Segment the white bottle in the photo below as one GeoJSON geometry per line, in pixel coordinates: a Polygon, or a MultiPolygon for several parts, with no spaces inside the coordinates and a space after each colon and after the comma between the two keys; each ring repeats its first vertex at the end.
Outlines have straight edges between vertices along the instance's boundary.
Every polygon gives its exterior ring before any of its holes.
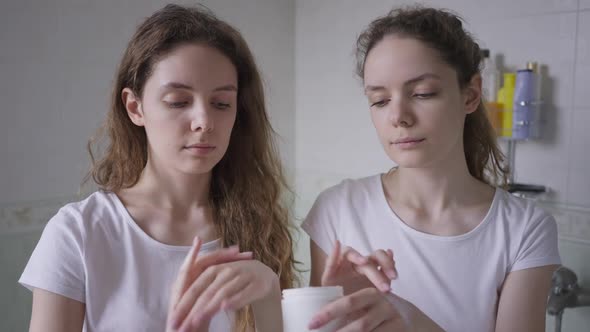
{"type": "MultiPolygon", "coordinates": [[[[338,285],[333,287],[313,287],[286,289],[282,291],[282,300],[283,332],[302,332],[309,331],[308,326],[313,318],[324,306],[337,299],[343,296],[343,289],[338,285]]],[[[335,332],[343,323],[338,320],[334,320],[319,329],[313,330],[315,332],[335,332]]]]}
{"type": "Polygon", "coordinates": [[[499,89],[500,83],[500,73],[495,63],[491,58],[489,49],[482,49],[481,52],[483,58],[482,81],[483,97],[485,102],[495,102],[497,98],[497,94],[499,89]]]}

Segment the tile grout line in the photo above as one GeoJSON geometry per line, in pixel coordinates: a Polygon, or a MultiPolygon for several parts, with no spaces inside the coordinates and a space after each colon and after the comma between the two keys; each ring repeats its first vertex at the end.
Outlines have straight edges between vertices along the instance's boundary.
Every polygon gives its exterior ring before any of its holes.
{"type": "Polygon", "coordinates": [[[574,46],[574,57],[573,61],[574,65],[572,78],[571,110],[568,121],[570,127],[566,153],[568,162],[565,187],[566,187],[565,200],[566,205],[569,205],[570,201],[570,189],[571,167],[572,146],[573,140],[573,133],[574,119],[576,107],[575,99],[576,95],[576,72],[578,57],[578,42],[579,36],[580,14],[579,8],[580,6],[580,0],[578,0],[577,5],[576,18],[575,23],[574,46]]]}

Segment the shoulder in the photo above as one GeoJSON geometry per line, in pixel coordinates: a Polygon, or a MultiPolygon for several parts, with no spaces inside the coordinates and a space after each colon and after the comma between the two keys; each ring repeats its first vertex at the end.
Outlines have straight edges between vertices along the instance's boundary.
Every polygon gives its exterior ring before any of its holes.
{"type": "Polygon", "coordinates": [[[496,197],[497,201],[494,213],[494,216],[497,227],[502,227],[503,231],[508,238],[512,239],[519,243],[530,241],[535,238],[544,238],[557,241],[557,225],[554,217],[538,204],[532,200],[515,196],[501,189],[497,189],[496,197]]]}
{"type": "Polygon", "coordinates": [[[528,199],[515,196],[502,189],[498,188],[496,194],[498,202],[498,206],[497,213],[501,216],[513,223],[529,224],[534,223],[538,223],[549,219],[553,220],[553,216],[549,213],[533,200],[528,199]]]}
{"type": "Polygon", "coordinates": [[[329,223],[340,224],[344,216],[353,212],[357,213],[361,213],[373,202],[378,201],[374,199],[375,195],[382,191],[381,184],[380,175],[373,176],[357,179],[347,179],[334,186],[328,188],[321,192],[308,213],[303,225],[308,226],[314,224],[325,224],[328,220],[329,223]]]}
{"type": "Polygon", "coordinates": [[[336,185],[326,189],[318,196],[317,202],[324,204],[336,204],[340,202],[344,202],[351,204],[356,202],[363,201],[381,193],[382,193],[381,178],[381,174],[355,179],[346,179],[336,185]]]}
{"type": "Polygon", "coordinates": [[[105,191],[96,191],[84,199],[79,201],[69,203],[60,208],[53,218],[49,222],[46,228],[57,228],[78,229],[81,231],[90,227],[100,220],[104,220],[106,216],[111,216],[115,214],[119,214],[119,208],[113,196],[115,194],[105,191]]]}
{"type": "Polygon", "coordinates": [[[498,225],[502,227],[503,239],[508,245],[510,260],[509,272],[536,267],[548,265],[560,264],[560,260],[558,246],[558,238],[557,225],[554,217],[533,200],[517,197],[502,190],[496,194],[499,195],[499,203],[496,210],[499,221],[498,225]]]}

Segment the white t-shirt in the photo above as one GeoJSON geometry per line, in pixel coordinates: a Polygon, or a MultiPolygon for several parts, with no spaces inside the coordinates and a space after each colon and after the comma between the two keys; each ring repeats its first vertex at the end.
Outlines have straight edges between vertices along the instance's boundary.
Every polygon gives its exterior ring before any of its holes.
{"type": "MultiPolygon", "coordinates": [[[[190,246],[173,246],[160,243],[146,234],[134,221],[122,203],[114,193],[97,191],[81,202],[71,203],[63,207],[48,223],[19,281],[23,285],[30,289],[39,288],[85,303],[84,331],[145,331],[164,332],[165,328],[171,287],[177,276],[179,268],[189,251],[190,246]]],[[[212,319],[209,331],[224,332],[230,331],[234,316],[234,312],[221,312],[212,319]]],[[[213,251],[221,246],[220,239],[202,245],[201,253],[213,251]]]]}
{"type": "Polygon", "coordinates": [[[491,207],[483,221],[468,233],[456,236],[436,236],[415,230],[400,220],[388,205],[383,189],[380,175],[356,180],[347,180],[321,193],[302,226],[316,244],[329,254],[336,240],[359,251],[362,255],[367,255],[378,249],[393,249],[399,278],[391,282],[392,292],[414,304],[446,331],[494,331],[499,292],[506,277],[512,271],[560,263],[557,245],[557,230],[554,218],[527,200],[516,197],[500,189],[496,189],[491,207]]]}

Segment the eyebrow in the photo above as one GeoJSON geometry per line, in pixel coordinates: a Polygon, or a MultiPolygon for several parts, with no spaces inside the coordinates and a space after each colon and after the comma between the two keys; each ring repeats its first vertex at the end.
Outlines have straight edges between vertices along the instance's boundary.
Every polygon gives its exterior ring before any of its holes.
{"type": "Polygon", "coordinates": [[[222,86],[214,89],[213,91],[235,91],[237,92],[238,90],[236,86],[232,84],[227,84],[229,85],[222,86]]]}
{"type": "MultiPolygon", "coordinates": [[[[194,90],[192,86],[187,85],[183,83],[175,82],[169,82],[165,84],[161,87],[175,89],[191,90],[194,90]]],[[[236,86],[232,84],[228,84],[228,85],[221,86],[214,89],[213,91],[235,91],[237,92],[238,90],[236,86]]]]}
{"type": "MultiPolygon", "coordinates": [[[[410,85],[431,78],[429,79],[441,80],[441,77],[433,73],[425,73],[423,74],[418,76],[414,78],[408,80],[404,82],[404,85],[410,85]]],[[[376,86],[368,85],[365,89],[365,93],[370,92],[385,90],[385,86],[376,86]]]]}

